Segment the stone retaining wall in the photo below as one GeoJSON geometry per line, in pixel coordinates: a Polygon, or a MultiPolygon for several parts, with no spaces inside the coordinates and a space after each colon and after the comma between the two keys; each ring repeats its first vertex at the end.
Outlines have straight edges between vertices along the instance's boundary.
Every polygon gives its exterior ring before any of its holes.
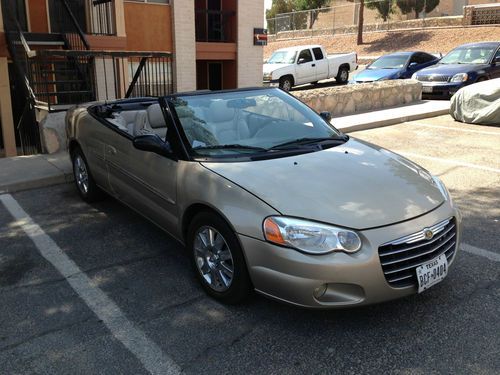
{"type": "Polygon", "coordinates": [[[292,94],[318,112],[325,111],[330,111],[333,116],[340,116],[380,109],[421,101],[422,84],[414,80],[392,80],[369,83],[308,90],[300,91],[291,91],[292,94]]]}

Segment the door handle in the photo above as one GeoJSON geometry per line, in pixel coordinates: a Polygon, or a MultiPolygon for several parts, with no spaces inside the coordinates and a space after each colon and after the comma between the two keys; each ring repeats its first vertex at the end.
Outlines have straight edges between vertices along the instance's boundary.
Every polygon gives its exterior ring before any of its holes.
{"type": "Polygon", "coordinates": [[[317,64],[312,64],[312,67],[315,67],[316,65],[317,64]]]}
{"type": "Polygon", "coordinates": [[[115,148],[111,146],[107,146],[106,149],[106,153],[109,155],[116,155],[117,151],[115,148]]]}

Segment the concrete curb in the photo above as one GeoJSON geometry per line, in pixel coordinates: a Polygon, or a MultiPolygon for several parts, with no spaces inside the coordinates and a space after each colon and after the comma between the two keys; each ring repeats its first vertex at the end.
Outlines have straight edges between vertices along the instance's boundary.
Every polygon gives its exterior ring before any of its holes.
{"type": "Polygon", "coordinates": [[[449,102],[444,102],[435,106],[432,102],[426,109],[427,103],[423,103],[415,105],[404,106],[378,111],[369,112],[350,116],[339,117],[332,119],[332,124],[340,130],[346,133],[377,128],[428,118],[449,114],[449,102]]]}
{"type": "Polygon", "coordinates": [[[436,110],[436,111],[400,117],[366,123],[355,125],[349,126],[341,130],[344,132],[351,132],[365,130],[382,127],[393,125],[405,122],[418,120],[428,118],[449,114],[449,110],[436,110]]]}

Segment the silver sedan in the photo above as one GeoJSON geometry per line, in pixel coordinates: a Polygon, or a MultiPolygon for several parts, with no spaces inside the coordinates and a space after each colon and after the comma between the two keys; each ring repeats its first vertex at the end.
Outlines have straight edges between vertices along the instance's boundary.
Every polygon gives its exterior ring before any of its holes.
{"type": "Polygon", "coordinates": [[[420,166],[392,152],[345,135],[330,125],[328,113],[318,114],[292,96],[278,89],[261,88],[229,91],[177,94],[159,99],[147,98],[81,105],[67,112],[68,149],[73,163],[77,189],[82,198],[89,202],[111,195],[147,218],[185,245],[191,257],[195,274],[208,294],[224,303],[237,303],[246,298],[253,290],[275,299],[297,305],[318,308],[331,308],[371,304],[422,292],[446,278],[458,250],[461,216],[442,182],[420,166]]]}

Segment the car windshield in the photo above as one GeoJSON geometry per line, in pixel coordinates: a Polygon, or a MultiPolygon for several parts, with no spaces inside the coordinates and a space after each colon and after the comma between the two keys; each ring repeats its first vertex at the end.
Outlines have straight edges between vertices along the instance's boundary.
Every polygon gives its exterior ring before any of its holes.
{"type": "Polygon", "coordinates": [[[453,50],[440,60],[440,64],[484,64],[488,63],[492,56],[494,52],[495,48],[490,46],[476,46],[474,47],[460,47],[453,50]]]}
{"type": "Polygon", "coordinates": [[[401,55],[395,55],[391,56],[383,56],[373,62],[367,69],[396,69],[403,68],[408,60],[409,56],[401,55]]]}
{"type": "Polygon", "coordinates": [[[297,53],[297,51],[277,51],[272,54],[272,56],[268,59],[267,63],[270,64],[292,64],[295,62],[295,58],[297,53]]]}
{"type": "Polygon", "coordinates": [[[290,95],[278,89],[263,89],[213,93],[173,97],[170,101],[173,105],[185,135],[194,154],[201,156],[245,156],[258,153],[273,153],[283,151],[308,149],[309,151],[318,144],[324,145],[330,143],[336,145],[345,142],[344,136],[315,112],[301,102],[290,95]]]}

